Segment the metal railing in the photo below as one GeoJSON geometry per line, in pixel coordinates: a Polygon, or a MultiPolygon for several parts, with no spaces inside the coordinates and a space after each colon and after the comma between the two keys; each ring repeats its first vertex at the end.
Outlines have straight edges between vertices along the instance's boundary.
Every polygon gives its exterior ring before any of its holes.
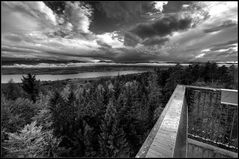
{"type": "Polygon", "coordinates": [[[154,157],[187,157],[188,137],[200,142],[222,148],[228,150],[229,154],[233,151],[237,152],[230,156],[235,156],[238,151],[238,147],[237,142],[238,138],[237,134],[238,118],[237,90],[230,90],[216,89],[204,87],[189,86],[177,85],[165,108],[136,156],[137,158],[154,157]]]}
{"type": "MultiPolygon", "coordinates": [[[[238,130],[237,131],[238,119],[238,107],[235,103],[223,102],[223,100],[228,100],[225,95],[222,99],[222,91],[225,91],[220,89],[204,88],[190,86],[186,86],[186,99],[188,106],[188,114],[189,118],[188,123],[188,137],[201,141],[226,149],[237,152],[238,148],[237,140],[238,140],[237,134],[238,130]]],[[[231,95],[230,97],[230,90],[223,94],[229,94],[230,100],[233,100],[231,95]]],[[[235,91],[232,92],[235,93],[235,91]]]]}

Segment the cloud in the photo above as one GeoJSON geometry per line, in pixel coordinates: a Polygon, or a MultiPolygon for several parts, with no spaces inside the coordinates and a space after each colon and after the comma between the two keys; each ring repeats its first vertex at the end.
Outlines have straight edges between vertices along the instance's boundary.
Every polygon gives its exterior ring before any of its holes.
{"type": "Polygon", "coordinates": [[[22,40],[23,39],[19,36],[15,34],[6,34],[8,35],[4,35],[4,39],[7,39],[8,41],[15,42],[21,42],[22,40]]]}
{"type": "Polygon", "coordinates": [[[221,50],[209,51],[207,53],[203,53],[206,54],[202,57],[200,57],[200,59],[195,57],[195,59],[202,61],[209,61],[207,60],[214,61],[234,61],[236,60],[238,55],[237,56],[237,51],[236,51],[233,49],[229,49],[225,50],[221,50]]]}
{"type": "Polygon", "coordinates": [[[150,38],[143,41],[142,44],[147,45],[162,45],[166,42],[169,41],[169,38],[165,38],[155,37],[154,38],[150,38]]]}
{"type": "Polygon", "coordinates": [[[181,11],[184,7],[185,5],[189,5],[193,3],[189,1],[169,1],[167,4],[163,5],[163,13],[175,13],[181,11]]]}
{"type": "Polygon", "coordinates": [[[98,34],[97,33],[96,37],[98,40],[99,41],[108,45],[112,48],[118,48],[123,47],[123,43],[120,39],[122,38],[120,35],[115,32],[110,33],[98,34]]]}
{"type": "Polygon", "coordinates": [[[41,2],[3,2],[1,9],[2,9],[3,19],[3,32],[8,32],[12,33],[25,34],[31,32],[40,32],[53,37],[57,36],[62,37],[71,37],[76,34],[82,34],[82,36],[86,36],[86,34],[91,34],[89,27],[91,22],[92,8],[88,5],[81,2],[65,2],[64,12],[62,10],[62,14],[58,14],[59,12],[54,11],[49,8],[45,3],[41,2]]]}
{"type": "Polygon", "coordinates": [[[126,32],[124,36],[124,45],[127,46],[135,46],[143,40],[136,35],[130,32],[126,32]]]}
{"type": "Polygon", "coordinates": [[[238,3],[235,1],[223,2],[222,0],[221,2],[217,1],[212,1],[208,2],[200,2],[201,5],[208,11],[211,18],[211,20],[221,19],[222,17],[228,19],[228,20],[237,21],[238,13],[237,15],[238,9],[238,3]]]}
{"type": "Polygon", "coordinates": [[[229,27],[236,26],[237,24],[231,20],[226,20],[228,21],[224,21],[223,24],[220,25],[212,28],[206,29],[204,29],[205,34],[206,33],[209,33],[219,31],[229,27]]]}
{"type": "Polygon", "coordinates": [[[223,53],[234,51],[232,52],[236,51],[237,53],[238,49],[238,44],[236,43],[232,43],[234,44],[222,45],[221,46],[219,45],[220,46],[217,45],[210,48],[210,51],[213,51],[216,52],[214,51],[219,52],[225,52],[223,53]]]}
{"type": "Polygon", "coordinates": [[[91,21],[92,10],[90,6],[87,6],[83,5],[79,2],[66,2],[65,10],[65,14],[66,18],[70,21],[68,21],[73,27],[73,31],[80,33],[82,32],[85,33],[89,33],[89,28],[91,21]]]}
{"type": "Polygon", "coordinates": [[[161,12],[163,11],[163,6],[164,6],[168,4],[168,1],[156,1],[155,4],[155,8],[161,12]]]}
{"type": "Polygon", "coordinates": [[[139,24],[135,27],[128,32],[130,32],[138,36],[143,39],[155,36],[165,36],[171,34],[173,31],[184,30],[190,27],[191,21],[191,19],[180,19],[174,16],[166,16],[160,19],[155,22],[149,23],[139,24]]]}
{"type": "Polygon", "coordinates": [[[101,45],[103,48],[112,48],[111,45],[109,45],[106,43],[102,41],[98,40],[97,39],[97,44],[101,45]]]}
{"type": "MultiPolygon", "coordinates": [[[[223,28],[219,31],[205,33],[204,31],[205,29],[218,27],[221,24],[223,24],[223,22],[231,20],[231,17],[227,17],[226,15],[232,14],[230,13],[235,11],[234,10],[230,8],[228,8],[227,13],[224,8],[224,13],[225,15],[222,14],[220,18],[219,17],[210,15],[210,17],[204,21],[199,25],[198,26],[184,32],[178,33],[171,36],[168,44],[166,44],[168,48],[173,47],[172,49],[168,49],[167,52],[172,56],[179,58],[183,57],[186,61],[187,60],[193,59],[202,52],[200,51],[208,48],[213,49],[213,47],[226,47],[227,42],[228,43],[236,43],[237,41],[237,33],[238,28],[237,24],[232,26],[223,28]],[[236,38],[236,42],[235,41],[236,38]]],[[[202,58],[200,58],[200,60],[204,61],[208,60],[206,55],[202,58]]],[[[233,23],[237,23],[238,22],[233,21],[233,23]]],[[[214,55],[212,58],[215,57],[214,55]]]]}
{"type": "Polygon", "coordinates": [[[56,17],[52,10],[47,7],[43,2],[3,2],[4,6],[9,8],[13,9],[18,12],[22,12],[35,18],[44,23],[45,22],[52,23],[50,24],[56,25],[56,17]]]}
{"type": "Polygon", "coordinates": [[[225,61],[223,60],[229,61],[238,56],[238,47],[237,40],[232,40],[222,43],[220,43],[213,45],[209,48],[201,50],[201,54],[194,56],[196,57],[192,59],[194,60],[198,60],[203,61],[209,60],[214,61],[225,61]]]}
{"type": "Polygon", "coordinates": [[[219,58],[228,60],[237,56],[237,34],[238,30],[237,15],[238,10],[236,2],[173,2],[105,2],[69,2],[3,2],[1,7],[2,19],[1,29],[2,53],[3,57],[21,57],[42,58],[65,59],[74,59],[89,58],[94,60],[105,59],[116,61],[129,61],[133,62],[142,61],[147,62],[155,60],[180,61],[194,60],[200,54],[205,53],[205,55],[196,60],[221,59],[219,58]],[[206,49],[211,49],[206,52],[200,52],[206,49]]]}
{"type": "Polygon", "coordinates": [[[119,2],[121,1],[113,2],[106,2],[102,1],[101,3],[100,1],[100,6],[105,13],[108,18],[116,19],[120,21],[122,20],[128,22],[135,19],[140,18],[141,15],[149,11],[152,11],[153,6],[154,6],[152,2],[133,1],[129,1],[119,2]]]}
{"type": "Polygon", "coordinates": [[[159,12],[155,8],[155,2],[149,1],[122,1],[108,2],[101,1],[97,2],[93,1],[88,1],[88,2],[92,7],[94,11],[93,18],[92,16],[93,21],[90,26],[90,30],[95,33],[97,34],[101,34],[107,32],[112,32],[116,30],[121,31],[123,31],[129,27],[136,24],[136,23],[148,21],[151,17],[150,15],[159,12]]]}
{"type": "Polygon", "coordinates": [[[148,54],[144,52],[142,52],[139,50],[137,50],[133,48],[121,48],[117,50],[121,52],[117,54],[116,53],[114,57],[113,56],[113,61],[118,62],[133,62],[131,63],[140,62],[148,62],[150,61],[159,59],[159,57],[155,55],[148,54]]]}
{"type": "Polygon", "coordinates": [[[26,33],[30,31],[48,31],[53,30],[56,24],[56,18],[54,13],[46,6],[45,6],[43,2],[2,2],[1,8],[2,12],[2,32],[18,33],[22,34],[26,33]]]}
{"type": "Polygon", "coordinates": [[[222,43],[218,43],[214,45],[211,46],[215,48],[216,48],[224,46],[228,46],[233,44],[238,43],[238,39],[234,39],[236,40],[230,40],[222,43]]]}
{"type": "Polygon", "coordinates": [[[14,52],[18,53],[19,52],[29,53],[33,53],[34,52],[39,53],[40,51],[32,49],[25,48],[13,47],[6,46],[2,46],[1,50],[3,51],[14,52]]]}
{"type": "Polygon", "coordinates": [[[194,57],[196,58],[200,58],[204,56],[205,54],[206,53],[202,53],[194,57]]]}
{"type": "Polygon", "coordinates": [[[173,32],[183,30],[190,28],[191,21],[192,20],[188,18],[182,19],[177,18],[179,17],[173,16],[164,16],[158,20],[150,23],[142,23],[137,25],[128,31],[125,35],[125,40],[124,44],[127,46],[134,46],[138,43],[142,42],[144,40],[143,44],[147,44],[146,45],[151,43],[156,42],[155,45],[157,42],[164,42],[168,40],[168,38],[164,38],[164,40],[159,40],[159,37],[164,37],[172,34],[173,32]],[[154,38],[152,39],[149,38],[154,38]]]}

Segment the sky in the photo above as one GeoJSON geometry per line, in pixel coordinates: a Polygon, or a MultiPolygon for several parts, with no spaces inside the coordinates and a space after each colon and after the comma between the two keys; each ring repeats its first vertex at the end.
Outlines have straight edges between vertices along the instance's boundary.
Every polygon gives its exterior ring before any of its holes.
{"type": "Polygon", "coordinates": [[[62,1],[56,2],[28,1],[22,2],[6,1],[1,3],[1,55],[2,59],[6,58],[19,59],[56,60],[73,60],[95,62],[104,60],[116,63],[121,63],[125,62],[134,63],[142,63],[166,61],[182,62],[233,61],[237,61],[238,55],[238,5],[237,1],[177,1],[112,1],[108,2],[104,1],[91,2],[77,1],[62,1]]]}

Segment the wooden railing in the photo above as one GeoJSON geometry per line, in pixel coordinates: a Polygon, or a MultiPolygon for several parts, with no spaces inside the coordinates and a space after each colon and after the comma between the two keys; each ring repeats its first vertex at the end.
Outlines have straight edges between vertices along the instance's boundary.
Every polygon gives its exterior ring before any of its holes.
{"type": "Polygon", "coordinates": [[[187,157],[188,152],[188,137],[209,144],[220,147],[223,145],[230,151],[234,151],[233,157],[237,151],[238,146],[235,141],[237,141],[237,112],[238,108],[237,99],[237,90],[233,90],[216,89],[204,87],[177,85],[177,86],[163,111],[135,158],[156,157],[160,158],[169,157],[187,157]]]}
{"type": "Polygon", "coordinates": [[[152,157],[186,157],[187,145],[186,140],[187,142],[187,109],[184,98],[185,94],[185,86],[179,85],[178,84],[162,113],[144,143],[140,150],[136,156],[137,158],[152,157]]]}

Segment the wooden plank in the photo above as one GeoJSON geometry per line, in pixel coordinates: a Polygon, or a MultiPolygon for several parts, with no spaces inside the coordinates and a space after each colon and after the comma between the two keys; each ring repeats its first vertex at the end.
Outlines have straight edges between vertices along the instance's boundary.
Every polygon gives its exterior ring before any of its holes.
{"type": "Polygon", "coordinates": [[[226,104],[231,105],[238,106],[238,92],[237,90],[225,89],[221,89],[221,102],[222,104],[226,104]]]}
{"type": "Polygon", "coordinates": [[[183,105],[184,96],[185,92],[185,86],[179,85],[178,85],[170,99],[171,99],[167,104],[169,107],[165,115],[152,143],[149,148],[148,153],[147,151],[146,157],[172,157],[174,156],[174,152],[176,141],[176,139],[179,127],[183,105]]]}
{"type": "Polygon", "coordinates": [[[238,153],[237,153],[223,149],[215,146],[211,145],[201,142],[188,138],[188,143],[191,145],[195,145],[204,149],[213,151],[215,153],[220,154],[226,156],[232,157],[234,158],[238,158],[238,153]]]}

